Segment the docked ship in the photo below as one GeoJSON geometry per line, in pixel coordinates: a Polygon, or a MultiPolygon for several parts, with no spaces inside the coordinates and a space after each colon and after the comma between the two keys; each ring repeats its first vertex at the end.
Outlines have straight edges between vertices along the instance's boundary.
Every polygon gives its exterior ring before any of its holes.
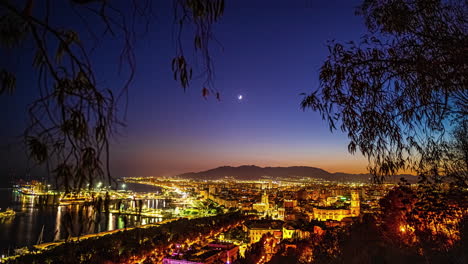
{"type": "Polygon", "coordinates": [[[21,180],[12,186],[18,191],[18,192],[24,195],[43,195],[47,193],[50,186],[43,183],[39,181],[34,180],[30,181],[25,181],[21,180]]]}

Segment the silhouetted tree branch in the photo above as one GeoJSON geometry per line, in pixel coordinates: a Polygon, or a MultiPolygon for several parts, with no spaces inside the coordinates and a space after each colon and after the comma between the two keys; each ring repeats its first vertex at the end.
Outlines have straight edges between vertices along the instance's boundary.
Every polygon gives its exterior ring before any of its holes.
{"type": "Polygon", "coordinates": [[[431,155],[442,150],[442,146],[447,140],[447,131],[467,120],[468,98],[467,82],[468,70],[467,60],[468,26],[466,14],[468,10],[466,1],[408,0],[365,0],[356,12],[365,19],[369,34],[362,37],[361,43],[350,42],[346,44],[330,42],[328,46],[330,54],[320,70],[320,88],[304,98],[301,105],[303,109],[310,108],[321,113],[323,119],[327,121],[331,130],[339,129],[347,134],[350,140],[348,147],[349,152],[354,153],[358,150],[369,159],[369,169],[377,181],[383,180],[386,175],[394,174],[401,170],[411,169],[420,174],[424,174],[426,157],[430,156],[433,167],[432,175],[439,174],[438,170],[442,167],[442,155],[431,155]]]}
{"type": "MultiPolygon", "coordinates": [[[[153,11],[153,1],[146,0],[140,1],[71,0],[62,2],[29,0],[21,1],[0,0],[0,46],[11,49],[21,46],[24,41],[32,43],[36,53],[31,59],[34,69],[29,73],[19,73],[21,78],[30,78],[37,73],[37,88],[40,96],[28,106],[28,110],[30,122],[23,135],[31,157],[39,164],[47,164],[54,176],[57,185],[63,186],[67,192],[79,190],[89,183],[91,187],[95,181],[106,179],[111,185],[109,140],[115,133],[117,128],[124,125],[125,111],[123,116],[119,115],[118,106],[127,107],[126,101],[129,88],[133,80],[136,68],[136,61],[133,48],[136,41],[137,29],[136,24],[144,22],[144,32],[148,33],[153,11]],[[96,48],[82,42],[89,37],[97,42],[106,38],[120,41],[121,47],[118,57],[120,62],[119,71],[124,69],[127,74],[121,87],[106,88],[102,86],[95,75],[95,69],[89,55],[96,48]],[[53,24],[50,18],[57,15],[57,6],[67,4],[68,1],[70,16],[75,16],[81,23],[73,24],[53,24]],[[102,23],[91,26],[88,21],[97,19],[102,23]]],[[[182,40],[184,26],[194,25],[194,52],[203,60],[202,68],[207,70],[201,73],[206,79],[202,92],[204,96],[208,96],[208,88],[214,91],[211,83],[213,74],[209,43],[213,38],[211,31],[211,25],[220,19],[224,10],[224,0],[174,0],[174,18],[178,28],[177,50],[172,67],[175,79],[179,81],[184,89],[188,87],[192,77],[192,64],[184,58],[182,40]]],[[[13,93],[16,85],[16,74],[7,69],[0,69],[0,93],[13,93]]]]}

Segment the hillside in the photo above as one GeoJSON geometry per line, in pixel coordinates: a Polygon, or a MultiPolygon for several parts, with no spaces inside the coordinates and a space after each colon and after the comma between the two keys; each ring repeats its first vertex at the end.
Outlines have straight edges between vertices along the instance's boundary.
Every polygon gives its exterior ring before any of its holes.
{"type": "MultiPolygon", "coordinates": [[[[258,180],[264,178],[278,179],[291,178],[291,179],[298,178],[311,178],[342,182],[346,181],[363,182],[369,182],[370,175],[366,174],[350,174],[339,172],[341,173],[331,173],[319,168],[304,166],[282,167],[261,167],[253,165],[244,165],[239,167],[225,166],[199,172],[191,172],[178,175],[179,178],[198,180],[213,180],[222,179],[227,177],[242,180],[258,180]]],[[[410,176],[404,176],[412,182],[416,181],[416,177],[410,176]]],[[[393,177],[389,181],[394,182],[399,180],[400,176],[393,177]]]]}

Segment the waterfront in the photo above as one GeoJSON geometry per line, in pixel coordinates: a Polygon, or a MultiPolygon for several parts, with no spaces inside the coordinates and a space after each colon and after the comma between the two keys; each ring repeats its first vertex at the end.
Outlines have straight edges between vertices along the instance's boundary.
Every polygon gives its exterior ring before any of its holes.
{"type": "MultiPolygon", "coordinates": [[[[111,230],[159,222],[168,217],[148,217],[132,215],[106,214],[102,212],[97,212],[91,207],[84,208],[82,205],[52,206],[34,206],[34,196],[26,196],[19,193],[10,188],[0,188],[0,207],[3,212],[8,207],[17,211],[14,217],[0,219],[0,254],[7,255],[13,253],[15,249],[36,244],[39,240],[42,242],[48,242],[62,240],[68,237],[101,232],[111,230]]],[[[143,201],[146,208],[159,209],[169,209],[174,208],[170,199],[155,199],[143,201]]],[[[159,187],[127,183],[127,189],[136,192],[161,192],[159,187]]],[[[129,207],[133,201],[127,201],[129,207]]]]}

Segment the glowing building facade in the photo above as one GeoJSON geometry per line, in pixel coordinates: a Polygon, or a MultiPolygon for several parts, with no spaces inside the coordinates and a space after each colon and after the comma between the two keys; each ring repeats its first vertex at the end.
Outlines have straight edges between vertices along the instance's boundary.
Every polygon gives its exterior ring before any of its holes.
{"type": "Polygon", "coordinates": [[[330,207],[322,208],[313,208],[314,219],[321,221],[332,220],[340,221],[344,218],[349,217],[355,217],[359,216],[360,212],[360,206],[359,193],[354,190],[351,193],[351,202],[350,207],[346,209],[340,208],[334,208],[330,207]]]}

